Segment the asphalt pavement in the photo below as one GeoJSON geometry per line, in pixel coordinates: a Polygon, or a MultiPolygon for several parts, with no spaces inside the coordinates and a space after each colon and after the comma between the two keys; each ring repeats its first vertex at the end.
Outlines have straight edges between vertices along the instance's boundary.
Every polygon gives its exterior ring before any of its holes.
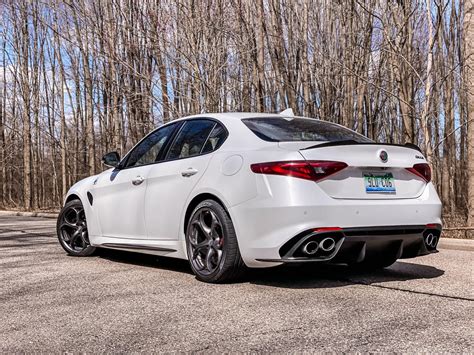
{"type": "Polygon", "coordinates": [[[271,269],[250,271],[244,281],[235,284],[213,285],[197,281],[191,272],[186,261],[115,251],[101,251],[97,256],[81,258],[67,256],[58,244],[55,234],[55,220],[36,217],[0,216],[0,353],[27,352],[143,352],[198,351],[205,352],[238,351],[286,352],[369,351],[474,353],[473,267],[474,241],[443,241],[439,253],[419,258],[402,260],[385,270],[371,273],[355,272],[344,266],[306,265],[302,267],[279,267],[271,269]]]}

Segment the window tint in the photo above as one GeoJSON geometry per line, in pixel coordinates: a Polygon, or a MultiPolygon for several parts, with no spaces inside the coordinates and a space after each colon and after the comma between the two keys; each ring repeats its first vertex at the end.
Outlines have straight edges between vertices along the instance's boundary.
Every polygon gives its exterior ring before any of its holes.
{"type": "Polygon", "coordinates": [[[190,120],[185,123],[178,134],[168,153],[167,159],[172,159],[185,158],[198,155],[201,153],[202,148],[215,124],[215,122],[208,120],[190,120]]]}
{"type": "Polygon", "coordinates": [[[127,160],[126,167],[134,167],[153,163],[157,161],[159,154],[165,143],[170,136],[173,132],[176,127],[176,124],[172,124],[161,128],[148,135],[139,145],[134,148],[127,160]]]}
{"type": "Polygon", "coordinates": [[[313,119],[277,117],[262,117],[258,118],[242,119],[243,123],[255,134],[260,138],[267,141],[281,142],[290,141],[323,141],[327,142],[347,140],[353,140],[361,143],[368,142],[372,142],[370,139],[351,130],[329,122],[313,119]]]}
{"type": "Polygon", "coordinates": [[[223,126],[221,124],[217,123],[210,134],[208,139],[205,144],[204,149],[203,147],[202,153],[207,153],[215,150],[219,148],[227,137],[227,132],[223,126]]]}

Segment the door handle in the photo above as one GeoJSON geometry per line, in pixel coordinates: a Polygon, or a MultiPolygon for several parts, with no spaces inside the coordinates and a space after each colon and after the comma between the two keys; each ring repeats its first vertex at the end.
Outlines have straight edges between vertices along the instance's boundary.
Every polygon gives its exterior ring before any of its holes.
{"type": "Polygon", "coordinates": [[[136,186],[141,184],[146,179],[141,176],[137,176],[136,178],[132,180],[132,184],[136,186]]]}
{"type": "Polygon", "coordinates": [[[196,174],[197,172],[198,174],[198,170],[197,170],[193,168],[189,168],[186,170],[181,172],[181,175],[184,177],[190,177],[196,174]]]}

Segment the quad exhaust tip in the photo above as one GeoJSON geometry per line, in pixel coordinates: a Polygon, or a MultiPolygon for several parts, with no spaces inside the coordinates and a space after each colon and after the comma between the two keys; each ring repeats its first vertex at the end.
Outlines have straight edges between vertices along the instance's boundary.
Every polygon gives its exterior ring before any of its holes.
{"type": "Polygon", "coordinates": [[[320,242],[319,243],[315,241],[310,241],[305,244],[302,249],[303,252],[308,255],[313,255],[317,253],[319,249],[320,250],[324,252],[329,252],[334,250],[336,245],[336,243],[334,239],[330,237],[326,237],[328,238],[325,238],[320,242]]]}
{"type": "Polygon", "coordinates": [[[319,248],[319,244],[315,241],[310,241],[305,244],[303,248],[303,252],[309,255],[313,255],[317,252],[319,248]]]}
{"type": "Polygon", "coordinates": [[[430,233],[425,237],[425,241],[426,245],[427,245],[433,248],[436,248],[437,243],[439,238],[431,233],[430,233]]]}
{"type": "Polygon", "coordinates": [[[320,242],[320,247],[322,251],[328,252],[332,251],[335,247],[336,243],[334,239],[329,237],[324,239],[320,242]]]}

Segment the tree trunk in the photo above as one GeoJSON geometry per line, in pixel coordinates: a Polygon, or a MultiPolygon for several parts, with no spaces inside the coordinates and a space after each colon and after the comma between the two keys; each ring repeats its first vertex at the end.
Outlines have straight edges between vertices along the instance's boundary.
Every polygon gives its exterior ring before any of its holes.
{"type": "MultiPolygon", "coordinates": [[[[467,218],[469,226],[474,227],[474,0],[465,0],[464,8],[465,12],[464,26],[465,40],[465,56],[466,60],[465,67],[465,88],[467,97],[468,129],[467,137],[468,151],[467,157],[468,175],[468,214],[467,218]]],[[[470,230],[470,236],[474,238],[474,232],[470,230]]]]}
{"type": "Polygon", "coordinates": [[[21,60],[22,66],[21,81],[23,104],[23,112],[22,116],[23,126],[23,206],[26,211],[31,209],[32,196],[31,189],[31,129],[30,114],[31,110],[30,93],[31,93],[29,79],[29,49],[30,51],[28,10],[25,3],[21,8],[21,51],[21,60]]]}

